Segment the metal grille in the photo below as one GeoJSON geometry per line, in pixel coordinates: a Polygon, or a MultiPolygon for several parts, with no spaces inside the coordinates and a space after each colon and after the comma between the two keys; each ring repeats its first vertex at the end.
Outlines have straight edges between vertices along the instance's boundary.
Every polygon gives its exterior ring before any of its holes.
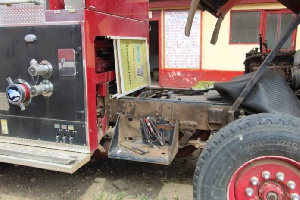
{"type": "Polygon", "coordinates": [[[6,93],[0,93],[0,110],[4,111],[8,111],[9,109],[9,104],[6,97],[6,93]]]}
{"type": "Polygon", "coordinates": [[[45,8],[44,4],[39,5],[27,4],[14,4],[9,6],[5,5],[0,5],[0,25],[7,24],[18,24],[37,23],[44,23],[45,21],[45,8]]]}

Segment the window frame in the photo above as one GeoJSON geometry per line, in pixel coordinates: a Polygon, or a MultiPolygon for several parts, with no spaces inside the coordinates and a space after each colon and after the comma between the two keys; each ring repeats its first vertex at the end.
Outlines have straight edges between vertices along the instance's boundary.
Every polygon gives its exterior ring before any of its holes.
{"type": "MultiPolygon", "coordinates": [[[[259,44],[259,37],[258,35],[257,42],[253,43],[240,43],[232,42],[232,34],[232,13],[235,12],[260,12],[260,17],[259,34],[261,34],[264,42],[266,37],[267,13],[268,14],[293,14],[293,12],[287,9],[251,9],[247,10],[231,10],[230,13],[230,20],[229,39],[229,44],[232,45],[254,45],[259,44]]],[[[292,34],[292,38],[291,47],[288,49],[283,49],[281,50],[285,52],[294,51],[296,46],[296,40],[298,27],[292,34]]],[[[263,52],[266,52],[264,48],[263,47],[263,52]]],[[[268,49],[268,51],[271,51],[273,49],[268,49]]],[[[294,13],[295,17],[297,16],[294,13]]]]}
{"type": "MultiPolygon", "coordinates": [[[[293,14],[295,19],[296,15],[291,11],[287,9],[282,9],[280,10],[263,10],[262,12],[263,24],[261,25],[263,29],[262,32],[263,41],[267,40],[266,39],[266,35],[267,21],[267,15],[270,14],[293,14]]],[[[298,28],[292,33],[291,38],[291,45],[289,49],[281,49],[281,52],[285,52],[294,51],[296,46],[296,42],[297,30],[298,28]]],[[[269,52],[273,49],[268,49],[268,53],[269,52]]],[[[280,21],[282,19],[281,17],[280,21]]],[[[264,51],[265,53],[265,48],[264,51]]]]}

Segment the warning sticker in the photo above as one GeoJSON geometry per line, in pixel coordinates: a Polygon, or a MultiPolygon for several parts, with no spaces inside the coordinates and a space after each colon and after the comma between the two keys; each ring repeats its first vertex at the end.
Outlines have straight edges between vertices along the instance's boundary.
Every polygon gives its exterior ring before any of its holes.
{"type": "Polygon", "coordinates": [[[8,127],[7,120],[1,119],[1,133],[4,134],[8,134],[9,132],[8,131],[8,127]]]}

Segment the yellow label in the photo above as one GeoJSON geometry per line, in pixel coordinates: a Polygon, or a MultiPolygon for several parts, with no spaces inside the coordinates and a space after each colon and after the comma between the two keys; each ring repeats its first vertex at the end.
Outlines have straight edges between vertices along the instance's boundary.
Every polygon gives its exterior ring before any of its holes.
{"type": "Polygon", "coordinates": [[[7,120],[1,119],[1,127],[2,129],[1,130],[2,134],[8,134],[8,127],[7,120]]]}
{"type": "Polygon", "coordinates": [[[120,40],[121,66],[122,67],[121,72],[121,77],[123,85],[122,93],[126,93],[146,85],[150,84],[148,67],[147,50],[146,51],[147,45],[146,40],[129,40],[124,39],[120,40]]]}
{"type": "Polygon", "coordinates": [[[74,131],[75,130],[74,125],[68,125],[68,130],[70,131],[74,131]]]}

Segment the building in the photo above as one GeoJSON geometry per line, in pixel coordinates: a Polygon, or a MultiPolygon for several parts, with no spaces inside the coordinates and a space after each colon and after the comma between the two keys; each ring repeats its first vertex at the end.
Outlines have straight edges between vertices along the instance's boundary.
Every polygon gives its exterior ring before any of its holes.
{"type": "MultiPolygon", "coordinates": [[[[159,85],[165,87],[192,87],[208,81],[226,81],[237,75],[242,74],[244,69],[243,62],[245,58],[245,54],[251,50],[259,47],[259,35],[262,35],[263,41],[267,40],[268,50],[272,49],[281,36],[288,27],[290,22],[295,16],[292,12],[288,10],[275,0],[247,0],[246,3],[235,6],[227,15],[223,21],[218,41],[216,45],[211,45],[210,41],[217,19],[208,12],[197,11],[189,38],[184,35],[184,30],[190,4],[190,0],[150,0],[149,10],[150,24],[150,60],[151,70],[154,74],[159,74],[159,85]]],[[[284,46],[283,51],[292,51],[300,48],[300,34],[296,31],[284,46]]]]}

